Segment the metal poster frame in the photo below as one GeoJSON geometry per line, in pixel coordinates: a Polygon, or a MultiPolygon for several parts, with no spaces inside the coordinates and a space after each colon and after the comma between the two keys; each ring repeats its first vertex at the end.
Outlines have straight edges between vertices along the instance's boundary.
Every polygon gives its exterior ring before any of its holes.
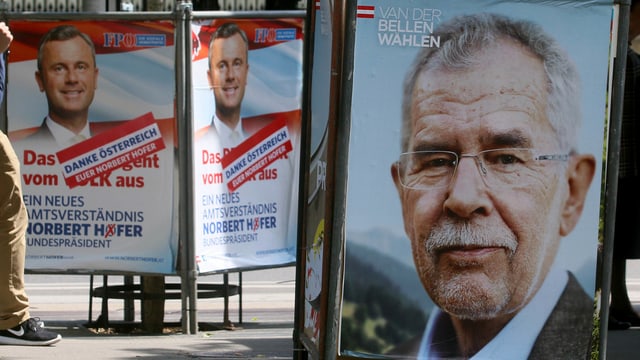
{"type": "MultiPolygon", "coordinates": [[[[255,11],[247,11],[235,12],[226,16],[226,12],[214,11],[202,11],[198,12],[194,12],[191,18],[192,26],[192,30],[195,26],[194,21],[199,23],[196,25],[207,26],[209,30],[201,31],[205,33],[215,27],[216,22],[220,20],[224,21],[233,20],[241,26],[249,27],[261,22],[271,21],[274,23],[288,21],[299,20],[304,23],[304,12],[300,11],[267,11],[263,12],[255,11]]],[[[292,260],[282,262],[272,265],[262,265],[258,263],[253,264],[239,265],[235,264],[227,269],[215,269],[209,270],[200,268],[200,273],[204,275],[208,274],[223,273],[228,271],[233,272],[256,270],[263,268],[282,267],[295,265],[295,256],[292,260]]],[[[263,39],[258,39],[256,35],[255,47],[261,46],[270,40],[263,39]]],[[[192,109],[191,114],[197,113],[202,114],[202,109],[192,109]]],[[[193,128],[194,133],[203,130],[199,128],[193,128]]],[[[192,97],[195,98],[198,94],[192,91],[192,97]]],[[[300,102],[299,107],[299,112],[301,113],[302,107],[300,102]]],[[[248,34],[249,39],[253,38],[253,34],[248,34]]],[[[294,184],[291,186],[295,189],[298,184],[294,184]]],[[[262,64],[254,64],[255,68],[262,64]]],[[[297,208],[298,204],[291,204],[297,208]]],[[[193,119],[194,123],[199,119],[193,119]]],[[[301,118],[297,120],[301,123],[301,118]]],[[[295,238],[298,234],[293,234],[295,238]]],[[[303,86],[303,82],[299,85],[303,86]]],[[[197,101],[193,100],[194,104],[197,101]]]]}
{"type": "MultiPolygon", "coordinates": [[[[86,16],[76,13],[65,13],[56,15],[49,13],[7,13],[6,17],[9,24],[13,21],[22,21],[29,22],[33,21],[35,25],[41,22],[62,23],[68,21],[77,24],[90,24],[86,16]]],[[[173,21],[173,14],[169,13],[145,14],[123,14],[123,15],[111,13],[112,14],[93,14],[88,18],[94,21],[103,21],[106,23],[114,22],[115,23],[120,22],[127,24],[137,22],[157,21],[166,23],[173,21]]],[[[58,272],[63,273],[67,272],[86,273],[97,270],[107,274],[111,273],[134,272],[125,270],[116,270],[110,267],[90,268],[86,269],[81,266],[72,267],[70,270],[66,268],[61,271],[59,267],[43,268],[41,265],[30,269],[27,261],[27,270],[35,272],[58,272]]],[[[177,247],[176,232],[170,235],[167,235],[177,247]]],[[[175,274],[175,268],[172,270],[166,270],[158,273],[171,274],[175,274]]],[[[167,208],[172,209],[172,198],[168,198],[167,208]]],[[[11,62],[7,66],[7,72],[9,78],[11,75],[11,62]]],[[[175,112],[167,117],[175,122],[175,112]]],[[[134,271],[143,273],[156,273],[152,270],[147,271],[134,271]]],[[[11,84],[8,87],[8,96],[10,96],[12,91],[11,84]]],[[[16,150],[21,143],[21,140],[14,144],[16,150]]],[[[7,98],[7,107],[11,106],[7,98]]],[[[14,55],[20,54],[14,50],[14,55]]],[[[41,141],[38,145],[46,143],[41,141]]],[[[173,38],[177,38],[175,32],[173,38]]],[[[168,127],[173,127],[170,123],[168,127]]],[[[171,164],[166,166],[171,168],[171,164]]],[[[12,78],[7,80],[11,82],[12,78]]],[[[172,263],[175,264],[175,258],[172,263]]]]}
{"type": "MultiPolygon", "coordinates": [[[[191,27],[193,19],[205,18],[226,19],[258,19],[291,18],[304,19],[304,11],[205,11],[193,13],[191,1],[178,1],[173,12],[106,12],[84,13],[40,13],[32,12],[10,13],[3,12],[2,15],[7,22],[14,20],[56,20],[61,21],[86,20],[173,21],[175,26],[174,40],[175,50],[175,114],[177,129],[176,137],[179,143],[175,160],[178,165],[175,185],[180,201],[174,217],[179,224],[179,252],[178,267],[173,275],[180,276],[182,285],[182,321],[183,331],[188,334],[197,333],[197,285],[199,273],[195,264],[192,228],[193,220],[193,191],[190,186],[179,186],[179,184],[191,184],[193,180],[191,161],[192,155],[191,146],[193,139],[193,115],[191,82],[191,64],[192,34],[191,27]]],[[[54,273],[58,274],[117,275],[168,275],[166,274],[144,273],[95,269],[88,269],[84,271],[51,271],[42,270],[26,272],[38,274],[54,273]]],[[[230,271],[237,272],[295,265],[295,262],[273,266],[247,267],[230,271]]],[[[1,125],[6,130],[6,105],[5,103],[1,125]]],[[[222,274],[226,275],[229,271],[224,270],[203,275],[222,274]]]]}
{"type": "MultiPolygon", "coordinates": [[[[346,216],[348,173],[349,143],[352,136],[362,136],[362,134],[351,134],[351,115],[354,61],[357,3],[335,0],[332,27],[334,33],[332,63],[331,103],[334,109],[330,118],[330,145],[327,169],[327,209],[324,240],[330,245],[330,256],[324,273],[322,293],[326,294],[326,312],[321,318],[321,338],[318,345],[310,341],[304,334],[299,319],[296,326],[297,336],[313,359],[333,358],[342,359],[380,358],[380,354],[359,354],[355,356],[340,353],[341,321],[341,310],[343,299],[343,285],[345,274],[346,216]]],[[[627,45],[627,32],[630,0],[612,0],[609,5],[613,8],[610,51],[608,106],[605,122],[601,179],[595,178],[590,188],[601,186],[600,208],[604,209],[599,214],[601,224],[598,234],[599,247],[596,262],[596,306],[594,313],[597,329],[589,350],[593,358],[606,359],[606,351],[608,308],[608,297],[610,290],[610,271],[611,267],[616,199],[617,178],[620,143],[621,118],[627,45]]],[[[300,289],[297,293],[297,305],[305,301],[304,295],[300,289]]],[[[303,235],[300,248],[308,247],[309,238],[303,235]]],[[[313,43],[311,39],[309,64],[313,64],[313,43]]],[[[301,256],[299,266],[303,267],[304,261],[301,256]]],[[[313,21],[315,16],[310,13],[309,18],[313,21]]],[[[299,268],[298,277],[304,275],[299,268]]],[[[309,68],[306,77],[311,78],[309,68]]],[[[310,3],[309,12],[314,7],[310,3]]],[[[298,308],[297,317],[302,312],[298,308]]],[[[307,94],[310,99],[314,94],[307,94]]]]}
{"type": "Polygon", "coordinates": [[[610,106],[610,118],[606,152],[607,172],[603,180],[605,189],[603,195],[604,215],[600,215],[604,218],[603,241],[603,247],[598,264],[597,274],[600,285],[600,307],[599,311],[600,319],[598,346],[599,359],[603,360],[607,358],[607,346],[609,311],[609,296],[611,289],[611,270],[613,259],[613,251],[615,227],[618,181],[619,157],[621,142],[621,136],[627,54],[629,40],[628,34],[631,0],[616,0],[618,15],[618,28],[613,27],[617,41],[612,42],[616,47],[612,78],[612,92],[610,106]]]}
{"type": "Polygon", "coordinates": [[[335,130],[333,119],[339,107],[339,103],[329,100],[337,96],[333,93],[340,88],[336,85],[339,80],[334,48],[334,24],[332,4],[329,0],[324,0],[307,4],[307,18],[305,56],[304,121],[304,148],[302,185],[300,207],[302,223],[299,238],[296,284],[296,303],[294,327],[294,359],[317,358],[324,358],[325,325],[329,318],[327,305],[333,292],[329,275],[329,267],[331,263],[331,238],[329,229],[333,220],[333,214],[331,210],[331,195],[335,183],[333,179],[334,170],[331,166],[331,161],[335,138],[335,130]],[[317,52],[321,58],[313,57],[317,52]]]}
{"type": "MultiPolygon", "coordinates": [[[[54,21],[95,20],[116,21],[120,20],[129,21],[174,21],[176,26],[174,36],[176,49],[176,94],[185,94],[183,82],[179,82],[180,76],[187,69],[178,68],[181,57],[177,55],[182,53],[178,48],[188,46],[180,42],[181,38],[190,40],[190,36],[182,35],[184,30],[178,26],[186,24],[181,17],[184,11],[189,9],[190,4],[184,3],[179,5],[174,12],[142,12],[138,13],[126,12],[63,13],[42,13],[34,12],[2,13],[9,25],[11,20],[33,20],[54,21]]],[[[141,275],[165,275],[167,274],[144,273],[95,269],[84,271],[54,271],[25,269],[25,272],[36,274],[71,274],[76,275],[80,274],[95,275],[122,275],[126,276],[141,275]]],[[[179,251],[181,255],[180,267],[175,269],[175,275],[181,277],[181,283],[187,284],[187,279],[191,278],[187,269],[188,262],[184,261],[188,253],[185,241],[179,241],[179,251]]],[[[188,108],[184,104],[184,99],[176,97],[176,124],[180,127],[184,126],[187,113],[179,114],[180,109],[187,112],[188,108]]],[[[183,300],[182,308],[183,316],[182,315],[183,329],[188,332],[189,319],[186,309],[188,309],[183,300]]],[[[196,287],[194,282],[193,286],[189,285],[183,292],[184,298],[191,298],[195,292],[196,287]]],[[[3,114],[6,129],[6,103],[4,103],[3,114]]],[[[181,169],[179,177],[187,176],[185,170],[181,169]]],[[[181,129],[175,136],[180,136],[185,132],[181,129]]],[[[177,155],[175,158],[176,164],[181,163],[177,155]]],[[[187,217],[181,217],[180,221],[187,221],[187,217]]]]}
{"type": "MultiPolygon", "coordinates": [[[[304,329],[305,319],[305,288],[304,283],[305,279],[307,239],[306,233],[309,226],[306,220],[309,212],[307,205],[306,196],[299,196],[299,217],[303,221],[299,221],[296,275],[294,322],[293,336],[294,348],[293,359],[308,359],[308,352],[317,352],[317,347],[305,333],[304,329]]],[[[310,186],[310,176],[305,175],[309,172],[311,160],[310,132],[314,129],[310,125],[311,113],[310,84],[313,65],[311,61],[313,55],[314,37],[311,35],[316,22],[315,12],[307,5],[305,31],[305,42],[303,54],[303,76],[305,80],[303,84],[302,125],[302,147],[299,190],[301,194],[308,194],[310,186]]]]}
{"type": "MultiPolygon", "coordinates": [[[[307,202],[301,204],[305,230],[300,236],[297,278],[295,336],[296,346],[302,346],[305,351],[295,351],[294,359],[325,359],[336,358],[336,340],[338,333],[339,306],[342,293],[341,284],[344,244],[341,232],[344,217],[345,167],[347,159],[349,122],[342,120],[350,102],[349,70],[344,61],[352,51],[348,38],[350,29],[346,27],[345,11],[350,11],[342,2],[327,0],[307,3],[307,9],[309,22],[306,52],[307,60],[305,71],[306,84],[304,121],[309,127],[306,132],[308,155],[304,158],[308,162],[304,168],[303,189],[307,202]],[[319,270],[308,267],[309,254],[313,252],[319,233],[322,239],[319,249],[322,255],[319,275],[322,286],[320,295],[313,301],[316,305],[318,334],[310,336],[305,311],[311,302],[304,285],[309,278],[309,270],[319,270]],[[323,26],[323,39],[328,36],[330,53],[322,53],[322,60],[315,59],[316,44],[320,41],[317,29],[323,26]],[[327,118],[326,129],[316,126],[314,116],[316,111],[327,118]],[[311,148],[310,144],[314,136],[313,129],[322,134],[322,145],[311,148]],[[313,81],[326,84],[328,88],[320,88],[321,94],[313,94],[313,81]],[[320,110],[311,108],[315,99],[319,103],[315,106],[328,108],[320,110]],[[318,163],[323,161],[324,170],[319,176],[318,163]],[[318,183],[323,183],[322,187],[318,189],[318,183]],[[331,19],[324,18],[328,14],[331,19]]],[[[325,119],[320,118],[318,123],[322,124],[325,119]]]]}
{"type": "MultiPolygon", "coordinates": [[[[201,11],[193,13],[190,17],[189,21],[221,20],[252,20],[261,21],[268,20],[297,19],[303,20],[303,30],[306,25],[305,15],[303,11],[243,11],[237,12],[215,11],[201,11]]],[[[296,265],[296,260],[276,264],[266,265],[255,265],[235,267],[227,270],[221,270],[199,271],[196,262],[195,235],[191,233],[190,250],[191,255],[189,259],[195,262],[189,265],[192,273],[199,274],[203,276],[215,274],[222,274],[225,276],[230,273],[236,272],[241,273],[245,271],[254,271],[256,270],[292,266],[296,265]]],[[[293,202],[289,205],[296,207],[298,214],[297,234],[290,234],[298,238],[301,229],[300,204],[301,198],[297,202],[293,202]]],[[[192,135],[196,130],[193,115],[195,111],[194,108],[187,112],[191,117],[189,122],[191,126],[187,133],[192,135]]],[[[182,187],[187,188],[190,193],[185,196],[195,202],[193,187],[182,187]]],[[[193,135],[187,144],[188,151],[192,151],[194,140],[193,135]]],[[[189,226],[195,222],[194,215],[195,214],[191,213],[189,226]]],[[[191,96],[194,96],[190,81],[187,82],[191,96]]],[[[297,175],[300,180],[302,171],[300,167],[297,175]]],[[[195,318],[195,310],[192,310],[191,320],[195,318]]],[[[305,136],[301,134],[301,145],[305,140],[305,136]]],[[[194,184],[195,179],[189,179],[189,184],[194,184]]],[[[194,309],[195,303],[191,301],[190,307],[194,309]]],[[[191,72],[194,70],[188,70],[189,75],[188,79],[191,79],[191,72]]],[[[189,174],[193,174],[195,170],[190,168],[189,174]]],[[[190,154],[188,159],[192,159],[195,154],[190,154]]],[[[302,129],[306,125],[300,120],[302,129]]],[[[191,160],[186,165],[192,167],[191,160]]],[[[196,326],[197,322],[193,321],[192,326],[196,326]]],[[[193,98],[187,104],[193,104],[193,98]]],[[[305,46],[305,40],[303,35],[303,46],[305,46]]],[[[301,64],[304,68],[304,57],[301,64]]],[[[293,186],[298,187],[300,181],[293,186]]],[[[191,66],[190,60],[187,66],[191,66]]],[[[304,80],[301,85],[304,87],[304,80]]],[[[299,111],[302,112],[302,106],[299,111]]],[[[189,39],[193,38],[189,35],[189,39]]],[[[300,157],[302,160],[302,153],[300,157]]]]}

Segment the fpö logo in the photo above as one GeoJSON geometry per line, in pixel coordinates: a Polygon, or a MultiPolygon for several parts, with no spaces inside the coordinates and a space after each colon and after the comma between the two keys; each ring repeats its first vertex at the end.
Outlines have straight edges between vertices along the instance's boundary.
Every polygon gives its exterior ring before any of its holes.
{"type": "Polygon", "coordinates": [[[109,32],[104,34],[104,47],[124,48],[143,47],[159,47],[166,46],[166,36],[163,34],[146,34],[124,33],[115,33],[109,32]]]}
{"type": "Polygon", "coordinates": [[[266,43],[287,41],[296,40],[296,28],[257,28],[255,31],[255,43],[266,43]]]}

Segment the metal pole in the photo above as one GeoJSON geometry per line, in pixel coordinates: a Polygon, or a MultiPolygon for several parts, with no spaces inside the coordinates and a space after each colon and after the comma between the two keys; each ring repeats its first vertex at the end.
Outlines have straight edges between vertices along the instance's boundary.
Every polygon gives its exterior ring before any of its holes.
{"type": "Polygon", "coordinates": [[[181,276],[182,286],[182,322],[183,332],[189,334],[197,334],[197,271],[195,265],[195,246],[193,238],[193,185],[192,145],[193,125],[190,81],[191,77],[191,59],[185,55],[191,53],[192,44],[190,28],[191,23],[192,7],[191,1],[180,1],[176,7],[176,109],[177,113],[179,146],[178,145],[179,161],[179,212],[184,215],[180,219],[180,240],[182,272],[181,276]]]}
{"type": "Polygon", "coordinates": [[[332,70],[331,87],[331,98],[340,100],[331,104],[329,126],[330,135],[327,156],[328,160],[326,176],[327,180],[327,192],[330,199],[325,210],[325,228],[329,233],[329,278],[327,286],[328,301],[324,319],[325,333],[323,343],[321,339],[320,358],[337,358],[339,347],[338,341],[340,336],[339,325],[345,252],[345,236],[344,232],[346,211],[347,174],[348,170],[347,162],[349,149],[352,78],[348,76],[353,70],[353,57],[355,37],[355,22],[348,21],[355,18],[355,12],[356,4],[347,0],[339,0],[334,3],[331,66],[332,70]]]}
{"type": "Polygon", "coordinates": [[[601,267],[599,271],[601,278],[600,315],[599,359],[606,359],[609,311],[609,297],[611,286],[611,267],[613,260],[613,247],[617,198],[618,174],[622,116],[624,97],[625,74],[629,23],[630,0],[616,0],[619,5],[618,37],[614,40],[617,44],[612,81],[612,95],[607,148],[605,190],[605,207],[604,236],[601,267]]]}

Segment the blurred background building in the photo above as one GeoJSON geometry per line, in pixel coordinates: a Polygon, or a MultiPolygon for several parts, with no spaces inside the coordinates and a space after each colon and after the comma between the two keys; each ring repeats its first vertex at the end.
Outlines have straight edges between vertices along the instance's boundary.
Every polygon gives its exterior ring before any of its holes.
{"type": "MultiPolygon", "coordinates": [[[[178,0],[0,0],[1,8],[13,12],[93,12],[116,11],[173,11],[178,0]]],[[[196,11],[223,10],[228,11],[252,11],[285,10],[300,10],[306,8],[307,1],[303,0],[192,0],[193,8],[196,11]]]]}

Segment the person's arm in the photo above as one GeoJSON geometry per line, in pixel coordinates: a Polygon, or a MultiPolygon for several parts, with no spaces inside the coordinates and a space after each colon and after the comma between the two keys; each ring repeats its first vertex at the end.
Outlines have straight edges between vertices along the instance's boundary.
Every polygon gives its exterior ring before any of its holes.
{"type": "Polygon", "coordinates": [[[4,96],[5,88],[5,79],[6,75],[5,68],[5,58],[4,54],[13,40],[13,36],[8,26],[4,22],[0,22],[0,54],[3,54],[0,57],[0,102],[4,96]]]}

